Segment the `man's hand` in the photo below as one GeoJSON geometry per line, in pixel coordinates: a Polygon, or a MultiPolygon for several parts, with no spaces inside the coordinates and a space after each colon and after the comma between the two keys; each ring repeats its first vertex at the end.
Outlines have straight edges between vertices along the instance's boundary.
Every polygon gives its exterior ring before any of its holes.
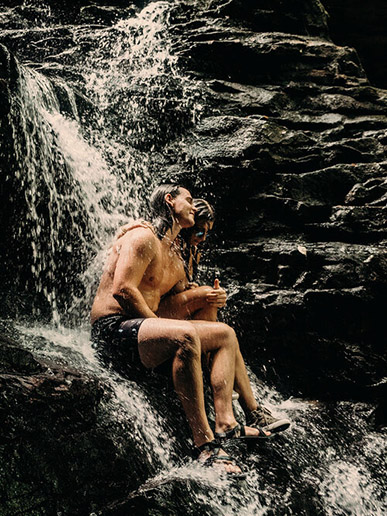
{"type": "Polygon", "coordinates": [[[220,283],[218,279],[215,279],[214,283],[214,287],[208,292],[206,296],[206,300],[209,304],[214,305],[220,308],[224,307],[226,303],[227,299],[227,295],[224,289],[220,288],[220,283]]]}

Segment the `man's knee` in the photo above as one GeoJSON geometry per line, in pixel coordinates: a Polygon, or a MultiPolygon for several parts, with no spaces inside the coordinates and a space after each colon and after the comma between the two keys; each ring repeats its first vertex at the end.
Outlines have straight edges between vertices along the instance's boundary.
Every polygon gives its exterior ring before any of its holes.
{"type": "Polygon", "coordinates": [[[229,344],[233,346],[237,345],[238,343],[235,331],[228,325],[224,323],[217,323],[218,327],[217,330],[219,333],[219,338],[223,340],[224,342],[229,344]]]}
{"type": "Polygon", "coordinates": [[[184,361],[196,359],[200,359],[201,353],[201,349],[200,340],[198,335],[195,329],[192,324],[187,324],[182,329],[181,333],[177,336],[176,341],[178,345],[176,356],[184,361]]]}

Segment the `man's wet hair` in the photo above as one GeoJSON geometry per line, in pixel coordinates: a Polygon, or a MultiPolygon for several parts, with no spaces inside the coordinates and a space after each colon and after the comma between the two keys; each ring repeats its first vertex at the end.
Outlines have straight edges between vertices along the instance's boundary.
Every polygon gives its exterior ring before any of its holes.
{"type": "Polygon", "coordinates": [[[183,186],[171,183],[167,183],[158,186],[153,192],[150,198],[151,221],[158,237],[162,239],[167,231],[167,230],[172,228],[174,220],[172,211],[165,199],[165,195],[170,194],[175,199],[181,192],[181,188],[185,188],[183,186]]]}

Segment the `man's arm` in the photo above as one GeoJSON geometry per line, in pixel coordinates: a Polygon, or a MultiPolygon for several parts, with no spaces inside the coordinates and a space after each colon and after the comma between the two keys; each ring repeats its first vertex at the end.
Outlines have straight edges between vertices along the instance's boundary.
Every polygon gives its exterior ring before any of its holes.
{"type": "Polygon", "coordinates": [[[146,270],[156,255],[154,235],[150,234],[148,229],[139,229],[124,236],[121,240],[121,244],[114,274],[113,285],[113,296],[118,302],[126,313],[135,315],[146,318],[154,318],[158,316],[150,309],[138,287],[143,279],[146,270]]]}

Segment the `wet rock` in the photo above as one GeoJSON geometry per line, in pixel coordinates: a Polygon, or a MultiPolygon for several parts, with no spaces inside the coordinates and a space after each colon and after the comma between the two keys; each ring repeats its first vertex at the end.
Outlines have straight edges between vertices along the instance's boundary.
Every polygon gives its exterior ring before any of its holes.
{"type": "Polygon", "coordinates": [[[373,397],[377,399],[377,403],[376,407],[371,414],[369,419],[376,428],[380,430],[387,427],[387,378],[384,377],[381,381],[370,386],[370,390],[372,393],[373,397]]]}
{"type": "Polygon", "coordinates": [[[17,373],[29,375],[42,372],[46,369],[38,362],[30,352],[20,349],[17,343],[5,335],[0,333],[0,373],[13,374],[17,373]]]}
{"type": "Polygon", "coordinates": [[[387,18],[387,11],[385,2],[382,0],[373,0],[372,7],[360,1],[346,0],[323,0],[324,7],[328,12],[328,24],[330,33],[334,42],[340,45],[348,45],[356,48],[368,75],[372,83],[385,89],[387,85],[386,78],[386,65],[384,57],[387,45],[387,38],[384,30],[387,18]]]}
{"type": "Polygon", "coordinates": [[[331,218],[331,223],[326,225],[328,227],[333,226],[337,229],[350,234],[368,237],[376,236],[380,238],[387,238],[387,210],[386,206],[349,207],[339,206],[333,210],[331,218]]]}
{"type": "Polygon", "coordinates": [[[91,373],[83,372],[57,362],[43,360],[25,349],[19,340],[8,336],[15,332],[7,325],[6,332],[0,337],[0,423],[1,427],[0,446],[0,488],[2,495],[1,515],[8,516],[16,514],[55,514],[59,513],[78,515],[89,514],[118,499],[140,485],[152,469],[144,454],[130,414],[125,414],[124,422],[116,420],[108,407],[113,395],[111,387],[91,373]]]}
{"type": "Polygon", "coordinates": [[[385,206],[387,203],[387,179],[382,177],[368,180],[363,183],[357,183],[348,193],[344,202],[348,205],[361,206],[365,205],[380,206],[385,206]]]}
{"type": "Polygon", "coordinates": [[[285,84],[298,78],[301,73],[305,82],[321,84],[344,84],[352,80],[366,80],[355,53],[352,49],[338,47],[328,42],[315,38],[276,33],[262,33],[258,34],[221,28],[211,29],[207,34],[204,29],[198,29],[198,35],[194,34],[186,44],[187,49],[181,51],[182,65],[211,79],[228,80],[250,84],[285,84]]]}
{"type": "Polygon", "coordinates": [[[8,7],[2,14],[2,22],[6,28],[27,28],[39,25],[45,26],[50,25],[80,23],[87,21],[91,21],[108,25],[125,15],[130,15],[138,9],[143,7],[146,2],[140,0],[129,3],[122,0],[112,0],[101,6],[97,3],[89,0],[69,0],[64,8],[62,1],[54,0],[45,0],[38,2],[31,2],[27,3],[20,0],[13,0],[10,2],[1,2],[8,7]]]}
{"type": "Polygon", "coordinates": [[[349,398],[353,396],[363,399],[375,399],[369,389],[370,385],[381,380],[386,363],[383,354],[383,299],[386,293],[386,269],[384,244],[377,244],[366,247],[360,244],[313,242],[297,239],[292,240],[265,238],[258,244],[246,244],[243,251],[238,247],[216,252],[212,257],[221,270],[227,270],[231,285],[227,285],[227,279],[223,277],[223,285],[229,292],[228,307],[224,318],[236,329],[241,342],[244,356],[257,374],[290,393],[317,397],[323,399],[341,397],[349,398]],[[240,287],[234,287],[237,280],[240,287]]]}
{"type": "Polygon", "coordinates": [[[73,43],[71,32],[66,27],[60,28],[30,28],[27,33],[19,30],[9,30],[2,34],[0,40],[6,47],[16,54],[23,54],[23,60],[32,63],[38,63],[44,61],[69,49],[73,43]],[[26,41],[29,43],[26,48],[26,41]]]}
{"type": "Polygon", "coordinates": [[[229,24],[240,26],[246,26],[257,32],[284,32],[292,34],[301,34],[324,37],[328,37],[327,14],[319,0],[296,0],[291,7],[278,0],[261,2],[258,6],[254,0],[243,1],[239,0],[233,0],[226,2],[219,0],[211,0],[202,8],[199,3],[197,11],[193,9],[194,1],[186,0],[176,7],[177,14],[185,21],[194,13],[209,18],[225,18],[229,24]]]}
{"type": "Polygon", "coordinates": [[[87,23],[96,23],[111,24],[115,23],[120,19],[129,17],[134,15],[136,12],[135,8],[129,9],[119,9],[112,6],[107,6],[89,5],[80,8],[80,18],[87,23]]]}
{"type": "Polygon", "coordinates": [[[249,364],[258,376],[285,390],[289,394],[316,397],[320,399],[350,399],[354,397],[358,399],[375,399],[368,388],[372,383],[379,381],[383,377],[386,364],[381,354],[380,342],[378,338],[382,328],[378,320],[382,313],[382,297],[377,298],[366,290],[357,288],[338,291],[333,289],[321,290],[308,290],[301,294],[290,290],[271,290],[265,293],[255,292],[252,296],[249,291],[252,286],[248,285],[232,298],[233,307],[244,311],[243,320],[231,318],[244,345],[243,351],[249,364]],[[368,312],[371,305],[372,313],[368,312]]]}

